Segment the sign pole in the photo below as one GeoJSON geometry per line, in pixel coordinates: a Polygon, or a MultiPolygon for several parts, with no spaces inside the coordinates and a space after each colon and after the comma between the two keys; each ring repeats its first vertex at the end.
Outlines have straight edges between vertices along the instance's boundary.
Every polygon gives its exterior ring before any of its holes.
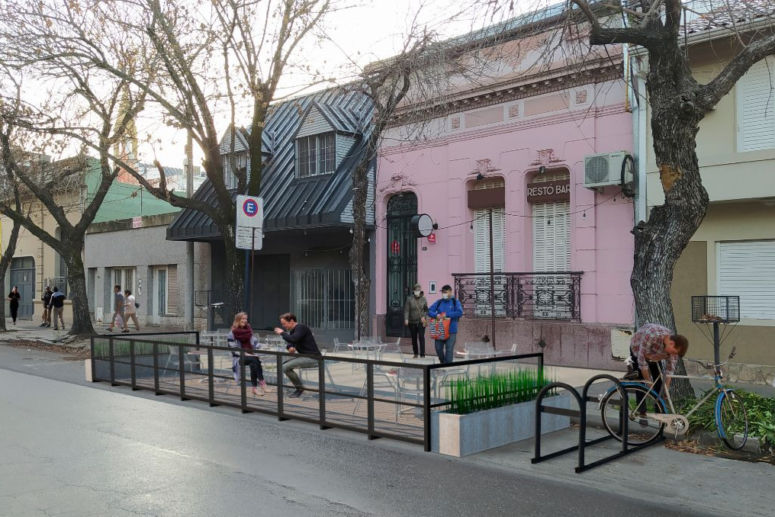
{"type": "MultiPolygon", "coordinates": [[[[250,267],[250,271],[251,285],[255,278],[255,271],[254,267],[255,263],[255,236],[256,228],[252,228],[251,243],[252,244],[250,253],[251,257],[250,267]]],[[[249,297],[249,320],[252,319],[253,313],[253,296],[248,295],[249,297]]],[[[252,285],[248,286],[248,292],[250,292],[252,285]]]]}

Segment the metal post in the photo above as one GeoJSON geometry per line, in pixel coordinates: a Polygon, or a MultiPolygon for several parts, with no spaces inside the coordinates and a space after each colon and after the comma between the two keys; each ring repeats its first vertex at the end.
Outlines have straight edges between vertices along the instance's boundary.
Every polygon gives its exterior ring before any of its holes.
{"type": "Polygon", "coordinates": [[[178,345],[179,373],[179,393],[181,400],[186,400],[185,395],[185,358],[184,349],[182,344],[178,345]]]}
{"type": "Polygon", "coordinates": [[[109,349],[110,371],[110,381],[112,386],[116,386],[115,379],[115,359],[113,338],[109,336],[109,349]]]}
{"type": "Polygon", "coordinates": [[[276,389],[277,387],[278,420],[282,421],[288,419],[284,415],[284,389],[283,372],[282,367],[283,365],[282,356],[279,352],[276,356],[277,376],[276,389]]]}
{"type": "Polygon", "coordinates": [[[250,251],[244,249],[244,261],[245,259],[244,276],[245,280],[244,285],[244,308],[247,309],[249,305],[250,301],[250,288],[251,284],[250,273],[250,266],[249,257],[250,251]]]}
{"type": "Polygon", "coordinates": [[[90,363],[91,369],[91,376],[92,382],[97,382],[96,372],[95,349],[94,340],[94,336],[91,336],[90,341],[90,349],[91,353],[90,355],[91,359],[90,363]]]}
{"type": "Polygon", "coordinates": [[[136,383],[136,372],[135,349],[135,341],[130,339],[129,343],[130,365],[130,384],[133,391],[138,389],[136,383]]]}
{"type": "MultiPolygon", "coordinates": [[[[249,277],[251,283],[246,286],[249,294],[252,289],[252,282],[254,281],[255,269],[255,236],[256,228],[252,228],[250,258],[251,256],[250,265],[250,273],[249,277]]],[[[253,297],[248,294],[247,299],[248,299],[248,313],[250,319],[253,315],[253,297]]]]}
{"type": "Polygon", "coordinates": [[[495,304],[494,271],[494,253],[493,230],[493,212],[492,208],[488,208],[489,228],[489,238],[490,280],[491,319],[491,341],[493,350],[496,350],[495,313],[495,304]]]}
{"type": "MultiPolygon", "coordinates": [[[[212,347],[208,345],[208,394],[209,404],[211,407],[216,405],[214,398],[214,360],[213,351],[212,347]]],[[[199,337],[197,332],[197,342],[199,337]]]]}
{"type": "MultiPolygon", "coordinates": [[[[186,318],[186,326],[190,329],[194,329],[194,289],[195,285],[194,272],[194,242],[190,241],[186,243],[186,257],[187,261],[186,282],[186,291],[188,294],[184,311],[186,318]]],[[[191,131],[187,131],[186,154],[186,190],[188,199],[193,198],[193,137],[191,131]]]]}
{"type": "Polygon", "coordinates": [[[325,357],[318,358],[318,370],[319,380],[318,384],[319,406],[319,425],[320,429],[326,429],[330,428],[326,424],[326,396],[325,392],[326,388],[325,379],[325,357]]]}
{"type": "MultiPolygon", "coordinates": [[[[720,364],[720,323],[717,321],[713,321],[713,329],[714,343],[713,341],[714,349],[714,364],[716,365],[720,364]]],[[[720,368],[715,367],[716,374],[720,368]]]]}
{"type": "Polygon", "coordinates": [[[431,394],[430,390],[431,386],[430,379],[430,369],[429,365],[423,365],[423,382],[424,386],[423,395],[423,409],[424,431],[424,448],[426,452],[430,452],[432,447],[431,420],[431,394]]]}
{"type": "Polygon", "coordinates": [[[368,439],[371,440],[377,438],[374,434],[374,397],[373,374],[373,364],[368,361],[366,370],[367,376],[367,429],[368,439]]]}
{"type": "Polygon", "coordinates": [[[246,364],[245,363],[245,356],[244,349],[240,348],[240,355],[239,359],[240,365],[240,383],[241,405],[241,409],[243,413],[248,412],[246,400],[247,398],[246,392],[245,375],[246,364]]]}
{"type": "Polygon", "coordinates": [[[154,391],[156,395],[160,395],[159,388],[159,373],[158,366],[159,368],[158,359],[158,343],[153,342],[152,346],[153,358],[154,383],[154,391]]]}

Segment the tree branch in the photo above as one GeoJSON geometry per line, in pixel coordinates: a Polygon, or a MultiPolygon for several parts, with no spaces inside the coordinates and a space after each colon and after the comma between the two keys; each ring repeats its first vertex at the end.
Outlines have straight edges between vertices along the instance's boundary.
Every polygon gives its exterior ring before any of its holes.
{"type": "Polygon", "coordinates": [[[735,84],[754,64],[770,55],[775,55],[775,33],[765,38],[752,42],[732,59],[720,73],[709,83],[700,87],[697,97],[697,104],[706,113],[714,108],[719,101],[733,88],[735,84]]]}

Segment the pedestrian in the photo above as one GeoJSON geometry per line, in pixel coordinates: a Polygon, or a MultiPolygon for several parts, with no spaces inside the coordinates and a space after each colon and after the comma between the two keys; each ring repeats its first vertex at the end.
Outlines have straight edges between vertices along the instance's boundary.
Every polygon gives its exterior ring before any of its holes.
{"type": "Polygon", "coordinates": [[[250,368],[250,375],[252,387],[252,392],[254,396],[263,396],[268,390],[264,379],[262,365],[260,359],[252,352],[258,348],[258,341],[251,328],[248,322],[247,312],[239,312],[235,316],[230,332],[227,337],[227,342],[228,346],[241,348],[245,350],[244,359],[240,361],[240,354],[232,352],[233,362],[232,370],[235,376],[235,380],[239,380],[238,365],[242,367],[246,366],[250,368]]]}
{"type": "Polygon", "coordinates": [[[49,307],[52,293],[51,286],[46,286],[44,293],[41,299],[43,303],[43,310],[41,327],[50,327],[51,323],[51,311],[49,307]]]}
{"type": "Polygon", "coordinates": [[[428,308],[427,301],[422,290],[422,286],[419,283],[414,285],[412,294],[407,297],[404,308],[404,325],[408,327],[411,335],[413,354],[414,358],[418,358],[418,351],[420,357],[425,357],[425,329],[427,322],[428,308]]]}
{"type": "Polygon", "coordinates": [[[451,363],[454,358],[454,349],[459,318],[463,316],[463,311],[461,303],[452,295],[452,289],[450,285],[444,285],[441,290],[442,295],[441,299],[437,300],[428,310],[428,315],[441,321],[445,318],[450,318],[449,335],[447,339],[441,340],[435,339],[435,349],[441,363],[451,363]]]}
{"type": "Polygon", "coordinates": [[[112,332],[117,318],[121,317],[121,323],[120,321],[119,326],[123,327],[123,316],[125,301],[124,297],[121,291],[121,285],[114,285],[114,311],[107,331],[112,332]]]}
{"type": "Polygon", "coordinates": [[[295,369],[318,367],[318,359],[321,355],[313,335],[309,327],[298,322],[296,315],[289,313],[280,315],[280,324],[282,328],[275,328],[274,332],[282,337],[287,342],[286,349],[292,354],[301,354],[305,356],[290,359],[283,364],[283,373],[287,376],[296,389],[289,397],[294,398],[300,397],[304,390],[303,385],[295,369]]]}
{"type": "Polygon", "coordinates": [[[136,312],[138,305],[135,298],[132,294],[131,290],[125,290],[124,293],[125,297],[124,312],[124,325],[123,332],[128,333],[129,331],[128,327],[130,317],[135,325],[137,331],[140,331],[140,327],[136,312]]]}
{"type": "Polygon", "coordinates": [[[8,296],[8,299],[10,303],[10,310],[12,319],[15,326],[18,314],[19,303],[21,296],[18,290],[18,286],[14,286],[8,296]]]}
{"type": "Polygon", "coordinates": [[[66,297],[64,293],[60,292],[57,286],[54,286],[50,301],[50,309],[54,322],[54,330],[58,330],[58,320],[61,324],[62,331],[65,329],[63,318],[63,313],[64,301],[66,297]]]}

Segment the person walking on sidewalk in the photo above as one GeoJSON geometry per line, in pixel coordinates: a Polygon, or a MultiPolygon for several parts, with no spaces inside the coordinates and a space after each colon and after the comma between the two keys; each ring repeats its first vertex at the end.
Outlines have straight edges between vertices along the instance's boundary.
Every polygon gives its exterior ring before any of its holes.
{"type": "Polygon", "coordinates": [[[137,306],[136,299],[132,294],[131,290],[125,290],[124,293],[125,297],[124,312],[124,327],[123,332],[127,333],[129,330],[128,326],[129,324],[129,319],[131,318],[135,325],[137,331],[140,331],[140,327],[136,312],[137,306]]]}
{"type": "Polygon", "coordinates": [[[318,359],[321,355],[313,335],[308,326],[298,323],[296,315],[288,312],[280,316],[280,323],[282,328],[275,328],[274,332],[282,337],[287,343],[286,348],[292,354],[302,354],[306,356],[294,358],[285,362],[283,366],[283,372],[291,381],[296,390],[288,397],[295,398],[300,397],[304,390],[303,385],[298,375],[294,370],[304,368],[318,367],[318,359]]]}
{"type": "Polygon", "coordinates": [[[51,317],[50,302],[52,294],[51,286],[46,286],[45,290],[41,299],[43,303],[43,310],[41,327],[51,327],[51,317]]]}
{"type": "Polygon", "coordinates": [[[18,314],[19,303],[21,296],[18,290],[18,286],[14,286],[8,296],[8,299],[10,303],[10,309],[12,320],[15,326],[18,314]]]}
{"type": "Polygon", "coordinates": [[[121,291],[121,285],[114,285],[114,312],[112,316],[111,321],[107,330],[112,333],[117,318],[121,316],[121,321],[119,324],[119,326],[123,327],[123,316],[125,301],[124,297],[121,291]]]}
{"type": "Polygon", "coordinates": [[[50,302],[50,309],[54,322],[54,330],[58,330],[58,322],[60,322],[63,331],[65,328],[63,317],[63,311],[65,296],[62,292],[59,291],[58,287],[54,286],[50,302]]]}
{"type": "Polygon", "coordinates": [[[252,387],[252,392],[254,396],[262,396],[266,393],[267,389],[266,383],[264,379],[262,365],[260,359],[252,353],[258,346],[258,341],[256,337],[253,333],[251,327],[248,323],[247,313],[243,312],[239,312],[235,316],[230,332],[227,337],[228,346],[241,348],[245,350],[244,360],[240,361],[240,353],[232,353],[233,359],[233,364],[232,369],[235,376],[235,380],[239,381],[237,366],[244,367],[246,366],[250,368],[250,376],[252,387]]]}
{"type": "Polygon", "coordinates": [[[413,292],[406,300],[404,308],[404,325],[408,327],[410,331],[414,358],[418,358],[418,350],[420,357],[425,357],[425,329],[427,321],[428,309],[427,301],[422,291],[422,287],[419,283],[414,285],[413,292]]]}
{"type": "Polygon", "coordinates": [[[428,310],[428,316],[442,320],[446,317],[450,318],[449,335],[447,339],[443,340],[435,339],[435,349],[441,363],[451,363],[454,358],[454,349],[458,327],[458,320],[463,314],[462,304],[452,295],[452,289],[450,285],[444,285],[441,290],[442,294],[442,298],[436,301],[428,310]]]}

